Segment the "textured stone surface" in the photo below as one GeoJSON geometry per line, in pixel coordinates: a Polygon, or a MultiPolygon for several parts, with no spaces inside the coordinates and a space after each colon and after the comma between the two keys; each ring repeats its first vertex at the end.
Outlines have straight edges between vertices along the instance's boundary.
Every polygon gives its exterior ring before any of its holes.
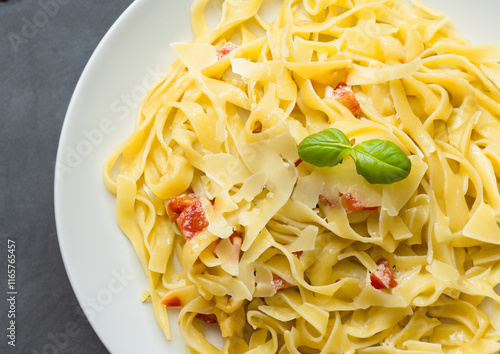
{"type": "Polygon", "coordinates": [[[81,312],[66,274],[59,249],[54,218],[53,195],[54,165],[61,128],[71,95],[83,69],[96,46],[112,24],[133,0],[102,1],[98,0],[75,1],[67,0],[1,0],[0,6],[0,294],[0,353],[108,353],[105,348],[81,312]],[[16,291],[16,348],[8,346],[6,338],[8,322],[7,283],[7,254],[6,247],[8,238],[16,241],[16,291]]]}

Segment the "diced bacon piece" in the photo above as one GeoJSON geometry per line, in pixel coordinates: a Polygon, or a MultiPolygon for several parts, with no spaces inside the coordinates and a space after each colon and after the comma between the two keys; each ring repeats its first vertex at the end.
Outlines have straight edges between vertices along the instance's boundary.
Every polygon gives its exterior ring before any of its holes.
{"type": "Polygon", "coordinates": [[[345,209],[349,211],[364,210],[378,210],[379,206],[366,206],[359,198],[356,194],[352,193],[344,193],[341,198],[342,204],[345,209]]]}
{"type": "Polygon", "coordinates": [[[293,254],[299,259],[300,259],[303,253],[303,251],[295,251],[297,252],[292,252],[292,254],[293,254]]]}
{"type": "Polygon", "coordinates": [[[272,285],[276,291],[281,289],[286,288],[291,286],[292,285],[279,276],[273,273],[272,285]]]}
{"type": "Polygon", "coordinates": [[[194,197],[187,195],[183,196],[175,196],[171,198],[170,199],[167,208],[167,213],[172,222],[175,222],[178,217],[183,211],[184,209],[194,203],[195,199],[194,197]]]}
{"type": "Polygon", "coordinates": [[[176,221],[178,225],[180,230],[186,241],[188,241],[197,234],[205,229],[208,225],[208,221],[206,218],[205,212],[201,203],[199,199],[195,198],[194,197],[194,201],[189,206],[185,207],[178,217],[176,221]]]}
{"type": "Polygon", "coordinates": [[[208,324],[214,324],[218,323],[217,318],[215,314],[204,314],[198,313],[196,316],[196,318],[201,320],[207,323],[208,324]]]}
{"type": "Polygon", "coordinates": [[[177,307],[182,307],[183,305],[181,301],[177,296],[173,296],[169,294],[166,294],[162,299],[160,302],[161,304],[166,306],[170,308],[177,307]]]}
{"type": "Polygon", "coordinates": [[[339,83],[336,88],[332,90],[331,87],[327,87],[326,96],[328,98],[337,100],[339,102],[351,111],[354,116],[358,118],[361,113],[361,109],[359,104],[350,86],[348,86],[344,83],[339,83]]]}
{"type": "Polygon", "coordinates": [[[387,259],[381,259],[376,262],[378,267],[374,272],[370,274],[370,278],[371,284],[375,289],[392,288],[396,287],[398,284],[395,278],[392,270],[387,259]]]}
{"type": "Polygon", "coordinates": [[[217,57],[218,60],[222,59],[225,56],[238,47],[234,43],[228,42],[227,43],[216,51],[217,57]]]}

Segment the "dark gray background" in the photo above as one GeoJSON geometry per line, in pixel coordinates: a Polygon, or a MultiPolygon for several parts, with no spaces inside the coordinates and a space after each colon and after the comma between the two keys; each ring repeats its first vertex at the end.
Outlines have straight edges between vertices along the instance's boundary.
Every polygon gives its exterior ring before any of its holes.
{"type": "Polygon", "coordinates": [[[80,75],[92,53],[107,30],[133,0],[9,0],[0,2],[0,353],[108,353],[81,312],[67,277],[60,254],[55,225],[53,201],[54,168],[59,136],[70,99],[80,75]],[[16,300],[16,347],[7,346],[7,254],[6,247],[8,238],[16,241],[16,282],[18,294],[16,300]]]}

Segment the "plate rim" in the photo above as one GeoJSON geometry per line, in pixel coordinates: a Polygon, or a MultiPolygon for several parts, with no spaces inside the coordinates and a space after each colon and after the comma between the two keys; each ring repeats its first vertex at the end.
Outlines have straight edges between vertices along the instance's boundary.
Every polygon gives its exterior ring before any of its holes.
{"type": "MultiPolygon", "coordinates": [[[[68,145],[72,118],[76,107],[77,102],[82,95],[86,83],[89,79],[88,74],[98,61],[101,53],[113,39],[116,32],[133,17],[135,12],[142,6],[155,2],[157,0],[133,0],[113,23],[101,39],[89,58],[76,84],[67,108],[58,142],[58,146],[54,171],[54,182],[53,186],[54,190],[54,214],[59,248],[67,276],[80,307],[84,304],[82,290],[79,283],[75,278],[74,271],[68,248],[64,246],[68,240],[66,235],[61,230],[63,229],[61,217],[62,200],[61,192],[63,180],[57,170],[58,164],[62,162],[64,157],[64,153],[62,148],[68,145]]],[[[108,351],[112,349],[112,339],[108,337],[98,329],[97,323],[88,316],[85,316],[96,334],[108,351]]],[[[453,16],[445,12],[456,26],[461,34],[470,39],[467,34],[462,31],[462,27],[456,24],[453,16]]],[[[434,3],[438,2],[445,3],[445,0],[422,0],[427,4],[431,4],[432,8],[437,8],[434,3]]],[[[500,10],[500,3],[489,2],[496,5],[500,10]]],[[[495,43],[500,44],[500,37],[495,43]]],[[[145,311],[152,311],[152,307],[145,311]]],[[[476,38],[475,44],[479,44],[476,38]]]]}

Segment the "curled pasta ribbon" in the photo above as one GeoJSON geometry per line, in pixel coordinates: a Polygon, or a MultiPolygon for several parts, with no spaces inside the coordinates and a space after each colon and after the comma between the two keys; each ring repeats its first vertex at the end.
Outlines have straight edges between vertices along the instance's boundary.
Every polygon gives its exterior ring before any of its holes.
{"type": "Polygon", "coordinates": [[[190,162],[185,157],[181,155],[172,154],[168,159],[169,170],[157,180],[155,177],[153,171],[149,170],[151,167],[146,166],[144,173],[145,173],[145,182],[148,187],[158,198],[166,200],[173,196],[181,194],[188,189],[193,177],[194,169],[190,162]]]}

